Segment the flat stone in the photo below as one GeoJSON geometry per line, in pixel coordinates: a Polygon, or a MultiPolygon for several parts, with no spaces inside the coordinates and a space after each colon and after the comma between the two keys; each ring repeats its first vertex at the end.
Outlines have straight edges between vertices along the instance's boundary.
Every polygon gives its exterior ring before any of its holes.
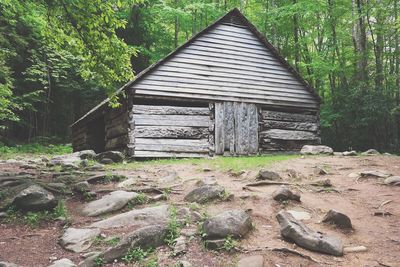
{"type": "Polygon", "coordinates": [[[400,186],[400,176],[393,176],[386,178],[384,181],[385,184],[390,185],[400,186]]]}
{"type": "Polygon", "coordinates": [[[179,179],[179,177],[177,173],[175,172],[173,172],[169,174],[163,177],[162,177],[158,180],[160,184],[167,185],[174,183],[176,183],[179,179]]]}
{"type": "Polygon", "coordinates": [[[206,239],[213,239],[224,238],[230,236],[237,238],[241,238],[245,236],[252,228],[252,222],[251,218],[245,211],[239,210],[229,210],[231,211],[226,211],[206,220],[203,225],[203,230],[206,239]]]}
{"type": "Polygon", "coordinates": [[[272,181],[282,180],[281,176],[277,173],[272,171],[266,170],[260,170],[257,176],[256,175],[256,180],[274,180],[272,181]]]}
{"type": "Polygon", "coordinates": [[[298,246],[314,251],[324,253],[337,256],[343,256],[343,246],[341,240],[335,237],[331,236],[324,235],[318,232],[313,231],[300,221],[296,220],[291,214],[285,211],[280,211],[276,216],[277,219],[280,225],[280,229],[282,237],[289,241],[295,242],[298,246]]]}
{"type": "Polygon", "coordinates": [[[136,177],[132,178],[129,178],[117,184],[117,187],[120,188],[127,189],[132,186],[136,184],[138,182],[138,178],[136,177]]]}
{"type": "Polygon", "coordinates": [[[66,258],[64,258],[62,259],[54,261],[51,265],[47,266],[49,267],[76,267],[77,265],[75,264],[70,260],[66,258]]]}
{"type": "Polygon", "coordinates": [[[288,210],[286,211],[291,214],[296,220],[307,220],[311,219],[311,217],[310,213],[304,211],[288,210]]]}
{"type": "Polygon", "coordinates": [[[193,190],[186,195],[184,199],[185,201],[201,203],[205,203],[216,199],[221,199],[223,194],[225,191],[224,187],[217,185],[204,185],[193,190]]]}
{"type": "Polygon", "coordinates": [[[346,151],[342,152],[342,155],[345,156],[357,156],[357,152],[354,150],[350,151],[346,151]]]}
{"type": "Polygon", "coordinates": [[[136,209],[123,213],[119,214],[103,220],[94,223],[90,225],[90,227],[101,228],[105,229],[118,227],[125,226],[134,226],[141,227],[151,225],[156,225],[158,224],[163,225],[168,222],[169,216],[168,205],[159,205],[161,206],[149,207],[141,209],[136,209]]]}
{"type": "Polygon", "coordinates": [[[318,166],[317,166],[315,166],[314,169],[314,174],[317,175],[325,175],[329,173],[323,168],[318,166]]]}
{"type": "Polygon", "coordinates": [[[187,245],[188,241],[186,237],[184,236],[179,236],[179,237],[175,239],[174,251],[173,253],[175,256],[186,253],[187,251],[187,245]]]}
{"type": "Polygon", "coordinates": [[[336,211],[332,209],[328,211],[328,212],[324,217],[321,222],[333,224],[337,226],[338,228],[343,229],[352,229],[352,224],[350,218],[346,215],[342,213],[336,211]]]}
{"type": "Polygon", "coordinates": [[[102,159],[106,158],[111,159],[114,163],[118,163],[123,161],[125,158],[124,154],[118,151],[105,151],[107,152],[103,152],[96,155],[95,158],[96,160],[101,162],[102,159]]]}
{"type": "Polygon", "coordinates": [[[79,193],[84,193],[90,191],[90,185],[87,181],[77,182],[73,187],[73,190],[79,193]]]}
{"type": "Polygon", "coordinates": [[[151,226],[143,227],[128,234],[114,247],[109,248],[103,252],[95,256],[89,257],[83,262],[78,265],[81,267],[93,267],[96,257],[101,257],[105,263],[110,263],[117,259],[120,259],[127,254],[128,251],[132,248],[139,247],[145,250],[151,248],[155,248],[164,244],[165,237],[167,232],[166,226],[156,225],[151,226]]]}
{"type": "Polygon", "coordinates": [[[373,149],[368,149],[367,151],[360,153],[363,155],[378,155],[380,154],[377,150],[373,149]]]}
{"type": "Polygon", "coordinates": [[[94,240],[94,238],[98,236],[100,234],[100,230],[98,229],[86,229],[68,228],[60,239],[60,245],[64,248],[71,251],[76,252],[80,252],[84,251],[89,248],[92,244],[94,240]]]}
{"type": "Polygon", "coordinates": [[[347,175],[349,176],[347,177],[352,178],[356,178],[360,177],[360,173],[351,173],[347,175]]]}
{"type": "Polygon", "coordinates": [[[50,159],[50,160],[48,163],[49,166],[63,165],[70,164],[79,164],[81,160],[79,152],[77,152],[73,153],[56,156],[50,159]]]}
{"type": "Polygon", "coordinates": [[[196,186],[200,186],[199,187],[206,185],[217,185],[217,180],[213,177],[206,177],[196,182],[196,186]]]}
{"type": "Polygon", "coordinates": [[[300,153],[303,154],[309,154],[313,155],[320,154],[325,154],[332,155],[333,153],[333,149],[327,146],[321,145],[304,145],[301,150],[300,153]]]}
{"type": "Polygon", "coordinates": [[[298,193],[294,192],[293,192],[286,186],[280,186],[277,190],[273,192],[273,199],[277,201],[287,201],[289,200],[300,201],[300,196],[298,193]]]}
{"type": "Polygon", "coordinates": [[[51,210],[57,205],[57,201],[53,194],[50,192],[37,185],[31,185],[17,194],[13,199],[12,204],[18,209],[26,211],[32,211],[51,210]]]}
{"type": "Polygon", "coordinates": [[[136,198],[139,194],[134,192],[130,192],[119,190],[110,193],[97,200],[88,203],[83,207],[82,214],[86,216],[96,216],[114,211],[120,210],[132,200],[136,198]]]}
{"type": "Polygon", "coordinates": [[[245,257],[238,261],[237,266],[238,267],[263,267],[264,265],[264,257],[261,255],[253,255],[251,256],[245,257]]]}
{"type": "Polygon", "coordinates": [[[102,164],[111,164],[115,163],[112,159],[108,158],[102,158],[99,162],[102,164]]]}
{"type": "Polygon", "coordinates": [[[206,240],[205,239],[204,244],[207,249],[214,250],[219,250],[223,248],[225,243],[225,239],[209,239],[211,240],[206,240]]]}
{"type": "Polygon", "coordinates": [[[362,171],[360,174],[361,177],[368,178],[368,177],[375,178],[386,178],[391,176],[391,174],[385,171],[375,170],[370,170],[366,171],[362,171]]]}
{"type": "Polygon", "coordinates": [[[1,261],[0,262],[0,267],[20,267],[19,265],[12,263],[1,261]]]}
{"type": "Polygon", "coordinates": [[[78,151],[77,153],[79,157],[83,160],[84,159],[93,159],[96,155],[96,153],[92,150],[81,150],[83,151],[78,151]]]}

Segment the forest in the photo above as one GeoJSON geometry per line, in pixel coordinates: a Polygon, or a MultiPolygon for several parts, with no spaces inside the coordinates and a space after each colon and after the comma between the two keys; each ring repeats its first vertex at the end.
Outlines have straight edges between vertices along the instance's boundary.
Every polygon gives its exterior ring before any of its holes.
{"type": "Polygon", "coordinates": [[[244,14],[321,96],[321,124],[322,142],[338,150],[353,149],[361,150],[373,147],[387,152],[400,152],[400,0],[173,0],[0,0],[0,144],[9,145],[31,142],[69,142],[70,131],[69,125],[98,103],[151,64],[161,59],[187,40],[230,10],[236,7],[244,14]]]}

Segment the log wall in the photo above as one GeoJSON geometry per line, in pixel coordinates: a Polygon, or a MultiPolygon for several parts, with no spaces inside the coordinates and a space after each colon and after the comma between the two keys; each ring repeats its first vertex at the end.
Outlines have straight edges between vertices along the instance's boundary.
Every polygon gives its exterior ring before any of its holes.
{"type": "Polygon", "coordinates": [[[128,136],[129,142],[128,146],[130,155],[137,158],[148,157],[201,157],[208,156],[213,149],[210,145],[210,133],[213,128],[213,121],[210,110],[213,106],[207,107],[160,106],[148,105],[133,105],[129,115],[129,131],[128,136]]]}
{"type": "Polygon", "coordinates": [[[128,119],[127,105],[124,104],[117,108],[108,108],[104,115],[105,127],[105,150],[117,150],[123,152],[127,152],[129,140],[128,135],[128,126],[129,128],[128,119]]]}
{"type": "Polygon", "coordinates": [[[310,144],[320,144],[319,116],[316,114],[306,114],[286,112],[270,111],[264,108],[261,113],[259,138],[260,142],[260,152],[283,151],[299,151],[303,145],[310,144]]]}
{"type": "Polygon", "coordinates": [[[79,151],[87,149],[89,149],[88,139],[88,135],[87,126],[85,125],[81,126],[74,126],[72,129],[72,143],[73,151],[79,151]]]}

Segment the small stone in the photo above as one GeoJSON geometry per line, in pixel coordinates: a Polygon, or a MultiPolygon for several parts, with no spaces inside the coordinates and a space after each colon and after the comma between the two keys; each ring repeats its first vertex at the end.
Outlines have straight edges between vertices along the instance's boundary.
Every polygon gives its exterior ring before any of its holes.
{"type": "Polygon", "coordinates": [[[124,154],[118,151],[108,151],[100,153],[95,156],[95,159],[101,162],[102,159],[107,158],[111,160],[111,161],[115,163],[119,163],[123,161],[125,158],[124,154]]]}
{"type": "Polygon", "coordinates": [[[205,172],[210,172],[213,170],[210,168],[203,168],[202,171],[205,172]]]}
{"type": "Polygon", "coordinates": [[[174,251],[174,254],[175,256],[186,253],[187,251],[187,238],[185,236],[181,236],[175,239],[174,251]]]}
{"type": "Polygon", "coordinates": [[[100,234],[100,230],[95,228],[93,229],[86,229],[68,228],[60,239],[60,245],[64,248],[71,251],[76,252],[80,252],[84,251],[89,248],[92,244],[94,240],[94,238],[100,234]]]}
{"type": "Polygon", "coordinates": [[[192,267],[192,264],[190,262],[182,260],[181,260],[177,262],[177,267],[192,267]]]}
{"type": "Polygon", "coordinates": [[[207,177],[203,178],[203,179],[196,182],[196,186],[200,186],[199,187],[206,185],[217,185],[217,180],[213,177],[207,177]]]}
{"type": "Polygon", "coordinates": [[[49,259],[50,261],[54,261],[58,259],[56,256],[50,256],[49,259]]]}
{"type": "Polygon", "coordinates": [[[393,176],[386,178],[384,181],[385,184],[388,185],[400,186],[400,176],[393,176]]]}
{"type": "Polygon", "coordinates": [[[284,186],[280,186],[274,193],[273,191],[273,199],[277,201],[283,201],[292,200],[300,202],[300,196],[298,193],[294,192],[291,191],[288,187],[284,186]]]}
{"type": "Polygon", "coordinates": [[[115,162],[111,159],[107,158],[102,158],[100,161],[101,164],[107,164],[105,165],[109,164],[113,164],[115,162]]]}
{"type": "Polygon", "coordinates": [[[314,174],[317,175],[325,175],[329,173],[323,168],[318,166],[317,166],[315,166],[314,169],[314,174]]]}
{"type": "Polygon", "coordinates": [[[216,199],[222,199],[223,195],[225,191],[224,187],[217,185],[204,185],[193,190],[186,195],[184,199],[185,201],[201,203],[205,203],[216,199]]]}
{"type": "Polygon", "coordinates": [[[78,152],[77,152],[79,157],[83,160],[86,159],[93,159],[96,155],[96,153],[92,150],[83,150],[78,152]]]}
{"type": "Polygon", "coordinates": [[[261,255],[253,255],[241,259],[237,264],[237,267],[263,267],[264,265],[264,257],[261,255]]]}
{"type": "Polygon", "coordinates": [[[304,155],[305,154],[310,154],[314,155],[319,154],[327,154],[329,155],[333,154],[333,149],[327,146],[319,145],[304,145],[301,150],[300,153],[304,155]]]}
{"type": "Polygon", "coordinates": [[[350,151],[345,151],[341,154],[344,156],[357,156],[357,152],[354,150],[350,151]]]}
{"type": "Polygon", "coordinates": [[[296,243],[297,245],[310,250],[320,252],[337,256],[343,256],[343,246],[341,240],[337,239],[336,237],[324,235],[322,233],[316,232],[308,228],[305,224],[300,221],[296,220],[291,214],[285,211],[280,211],[276,216],[277,219],[280,225],[280,229],[282,237],[289,241],[296,243]]]}
{"type": "Polygon", "coordinates": [[[322,222],[326,223],[330,223],[336,225],[338,228],[343,229],[352,229],[352,224],[350,218],[346,215],[342,213],[336,211],[332,209],[328,211],[328,212],[323,219],[322,222]]]}
{"type": "Polygon", "coordinates": [[[223,248],[225,243],[225,239],[212,239],[210,240],[205,240],[204,243],[206,248],[212,250],[219,250],[223,248]]]}
{"type": "Polygon", "coordinates": [[[272,171],[266,170],[260,170],[256,178],[256,180],[271,180],[273,181],[282,180],[281,176],[277,173],[272,171]]]}
{"type": "Polygon", "coordinates": [[[376,150],[374,149],[370,149],[366,151],[361,153],[363,155],[377,155],[381,154],[376,150]]]}
{"type": "Polygon", "coordinates": [[[159,183],[165,185],[171,184],[172,183],[176,183],[176,182],[179,178],[178,174],[175,172],[174,172],[170,173],[170,174],[159,179],[159,183]]]}
{"type": "Polygon", "coordinates": [[[37,185],[32,185],[27,188],[23,190],[19,193],[15,197],[12,202],[12,206],[13,205],[18,209],[26,211],[32,211],[51,210],[57,205],[57,201],[53,194],[50,192],[37,185]]]}
{"type": "Polygon", "coordinates": [[[70,260],[66,258],[65,258],[55,261],[50,265],[47,267],[76,267],[77,265],[75,264],[70,260]]]}
{"type": "Polygon", "coordinates": [[[347,175],[349,176],[347,177],[352,178],[359,178],[360,177],[360,173],[351,173],[347,175]]]}
{"type": "Polygon", "coordinates": [[[241,238],[245,236],[252,228],[252,223],[251,218],[245,211],[239,210],[231,210],[220,213],[220,214],[206,220],[203,225],[203,229],[206,239],[213,239],[224,238],[228,236],[231,236],[235,238],[241,238]]]}
{"type": "Polygon", "coordinates": [[[77,182],[73,187],[73,190],[79,193],[84,193],[90,191],[90,185],[87,181],[77,182]]]}

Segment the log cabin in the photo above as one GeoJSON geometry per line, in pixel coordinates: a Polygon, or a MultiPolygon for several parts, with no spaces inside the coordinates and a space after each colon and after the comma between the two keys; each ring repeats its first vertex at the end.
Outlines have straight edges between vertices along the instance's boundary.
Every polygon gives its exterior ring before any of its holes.
{"type": "Polygon", "coordinates": [[[116,91],[121,105],[117,108],[110,108],[106,99],[75,122],[72,126],[72,142],[74,151],[92,149],[98,152],[110,150],[119,150],[134,158],[193,157],[205,157],[217,155],[252,155],[280,151],[299,151],[304,144],[320,144],[319,108],[320,100],[318,95],[238,9],[233,9],[161,60],[141,72],[132,80],[116,91]]]}

